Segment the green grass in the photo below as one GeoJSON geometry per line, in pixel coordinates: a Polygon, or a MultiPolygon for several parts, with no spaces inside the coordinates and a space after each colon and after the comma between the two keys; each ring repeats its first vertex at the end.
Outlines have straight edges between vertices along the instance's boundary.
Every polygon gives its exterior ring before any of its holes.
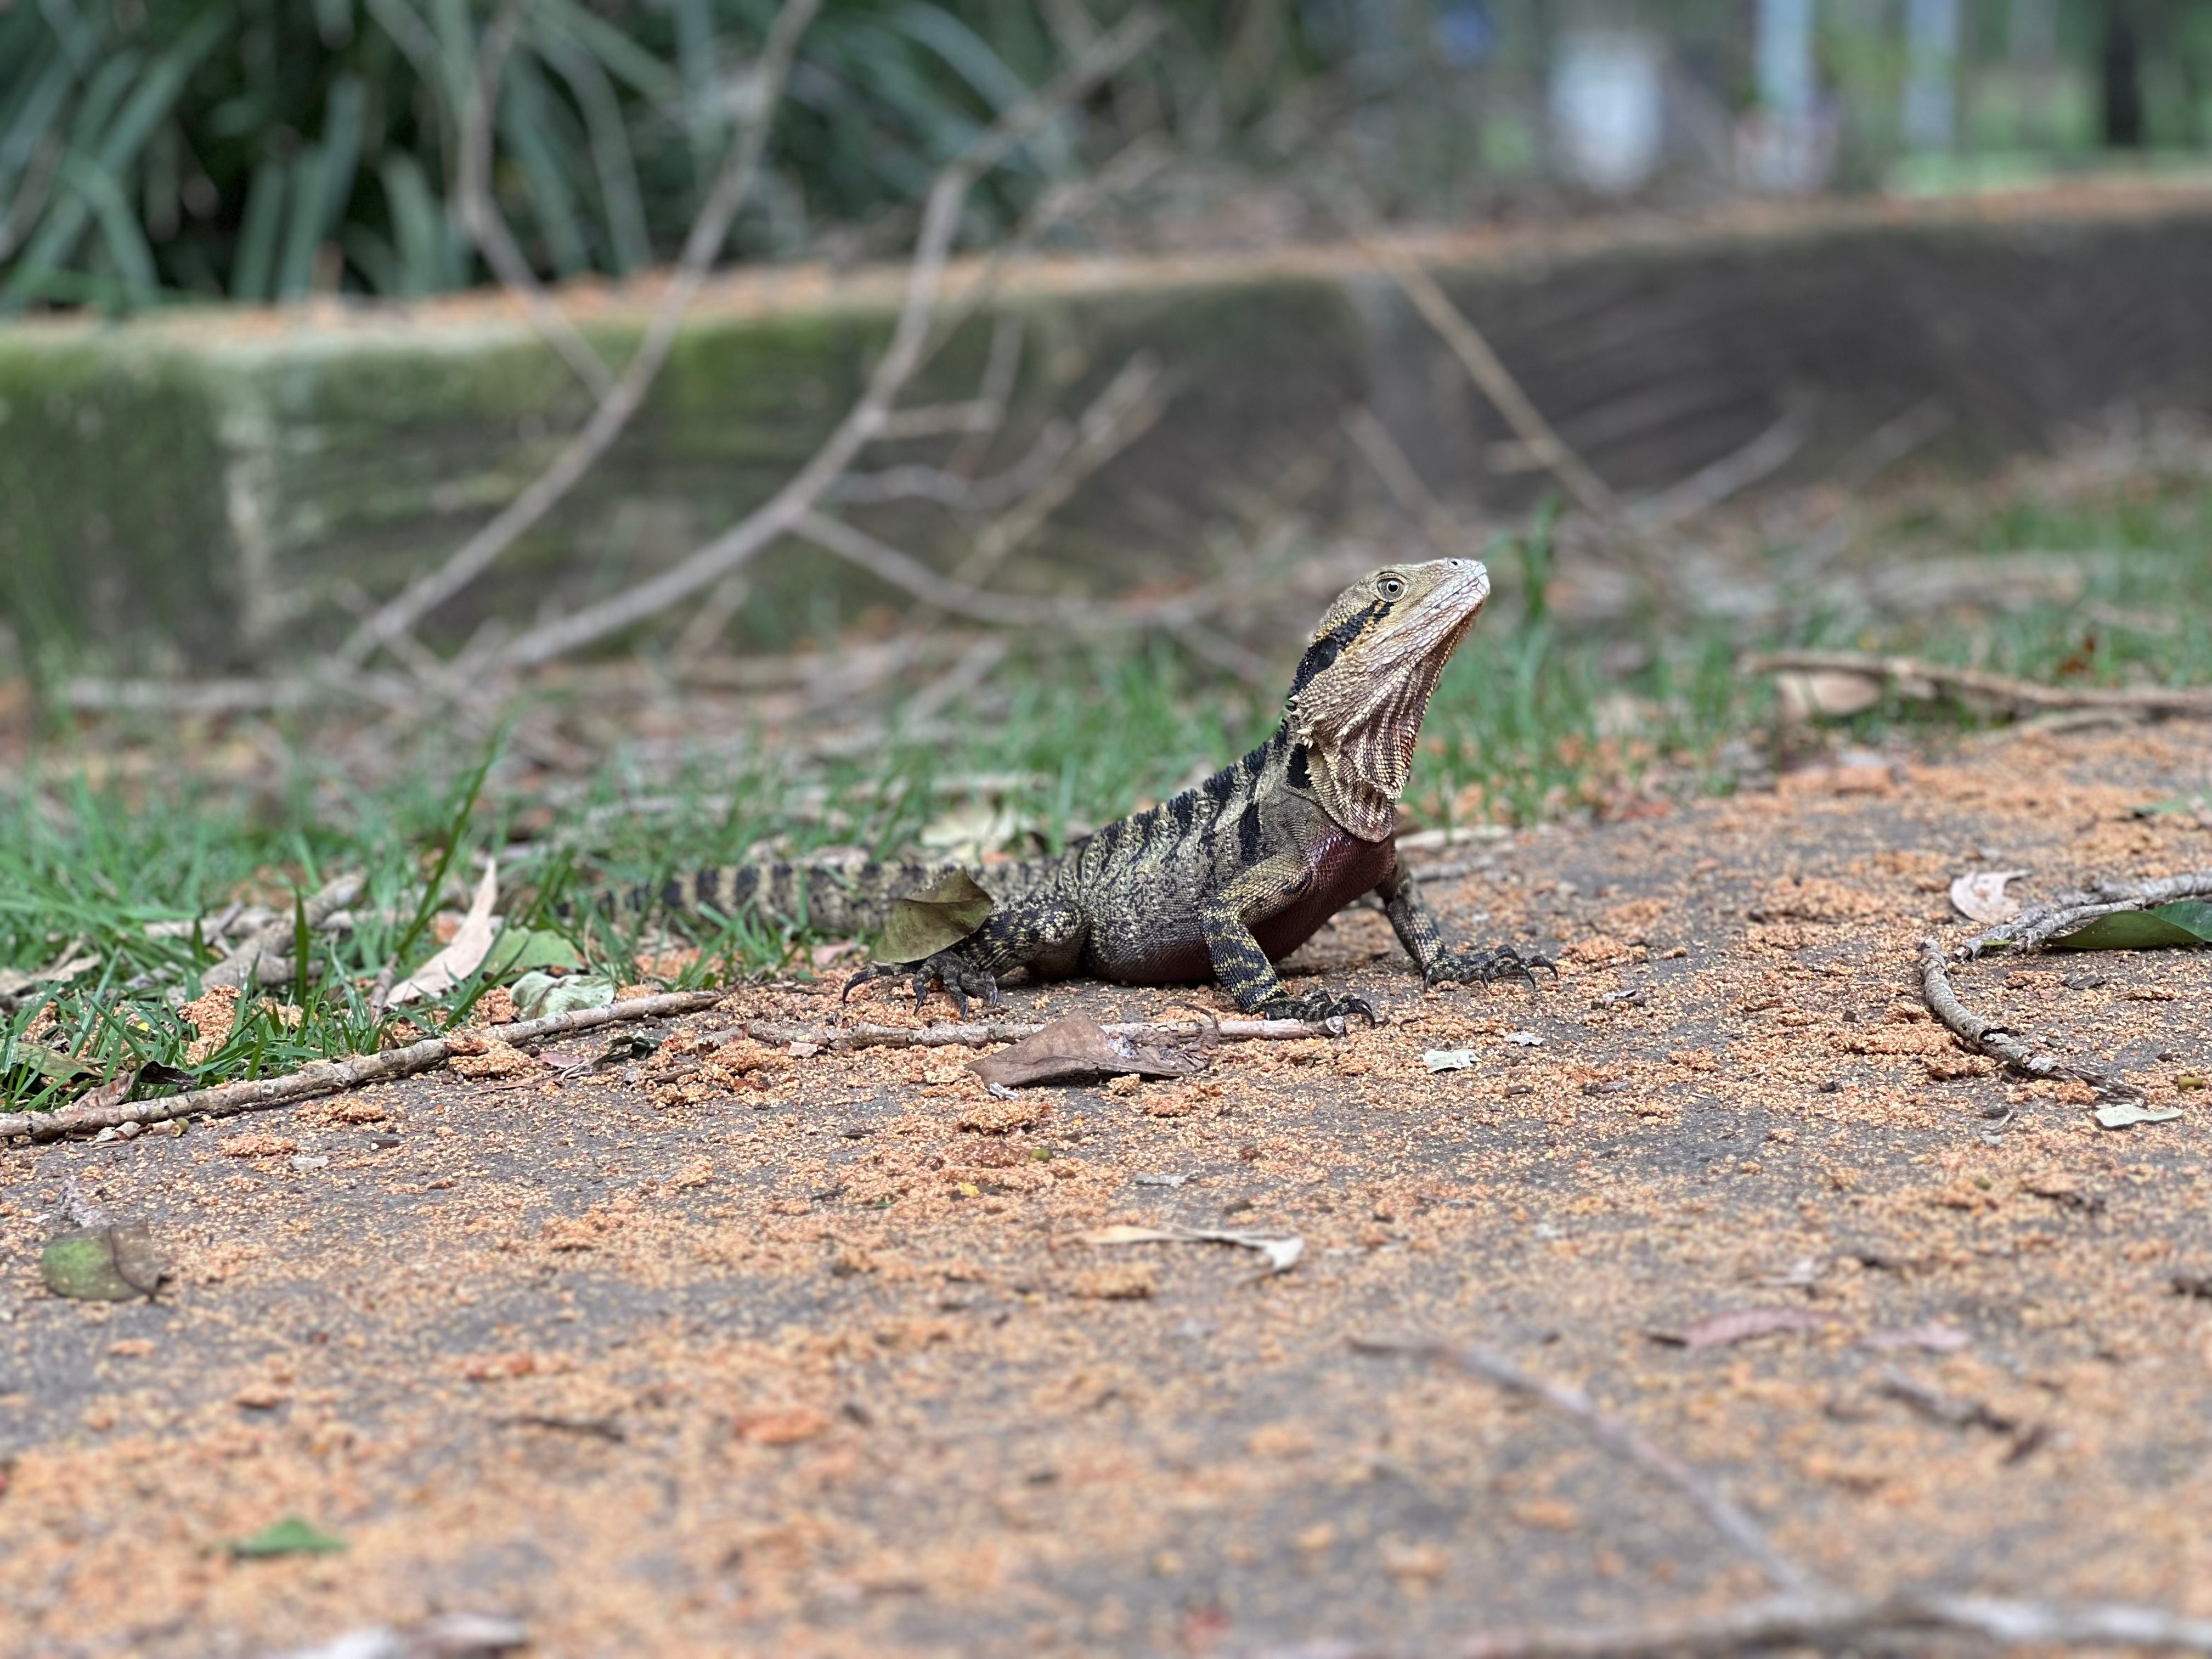
{"type": "MultiPolygon", "coordinates": [[[[313,731],[295,731],[287,787],[254,800],[209,782],[96,787],[67,756],[52,756],[0,802],[0,965],[32,970],[73,947],[98,956],[99,967],[57,992],[24,1000],[0,1024],[0,1095],[17,1107],[50,1108],[83,1089],[26,1050],[27,1032],[49,1005],[59,1023],[42,1045],[82,1057],[94,1076],[129,1065],[179,1065],[191,1036],[162,990],[193,991],[209,956],[191,938],[147,939],[146,924],[209,915],[241,896],[283,911],[338,872],[363,874],[359,927],[321,946],[296,1028],[254,1003],[226,1046],[198,1069],[202,1083],[267,1075],[374,1043],[368,988],[387,961],[410,969],[431,951],[430,915],[473,879],[485,849],[500,848],[511,921],[564,934],[589,963],[622,974],[642,941],[635,927],[578,900],[601,887],[657,883],[675,871],[737,860],[763,842],[795,853],[830,844],[908,848],[940,817],[988,792],[1015,829],[1015,847],[1060,847],[1072,835],[1168,794],[1264,737],[1278,715],[1274,698],[1211,679],[1164,641],[1038,651],[1008,664],[954,740],[897,728],[866,757],[793,765],[774,752],[648,781],[611,765],[550,820],[495,750],[426,749],[402,786],[364,791],[319,760],[313,731]],[[629,804],[647,793],[663,808],[639,814],[629,804]]],[[[1902,520],[1896,536],[1956,550],[2075,550],[2091,555],[2087,588],[2074,603],[1953,607],[1878,623],[1817,610],[1752,639],[1719,620],[1668,626],[1648,616],[1594,635],[1569,631],[1546,605],[1542,544],[1492,550],[1499,600],[1443,678],[1427,723],[1407,806],[1425,824],[1645,811],[1669,796],[1727,788],[1771,750],[1771,689],[1735,666],[1745,645],[1847,647],[1904,653],[2051,682],[2212,681],[2212,495],[2200,487],[2072,508],[1999,504],[1960,528],[1902,520]]],[[[684,983],[793,965],[799,932],[743,916],[706,929],[684,983]]],[[[1958,708],[1890,702],[1845,723],[1838,735],[1863,742],[1939,738],[1974,723],[1958,708]]],[[[406,1017],[434,1030],[461,1015],[486,987],[479,980],[406,1017]]]]}

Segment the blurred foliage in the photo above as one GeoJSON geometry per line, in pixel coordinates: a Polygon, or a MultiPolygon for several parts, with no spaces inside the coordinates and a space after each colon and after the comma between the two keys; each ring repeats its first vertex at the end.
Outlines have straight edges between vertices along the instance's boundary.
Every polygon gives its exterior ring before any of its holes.
{"type": "MultiPolygon", "coordinates": [[[[183,295],[277,301],[335,290],[410,296],[466,286],[482,275],[450,201],[461,113],[495,0],[0,0],[0,311],[42,303],[136,307],[183,295]]],[[[1184,152],[1304,175],[1318,166],[1351,167],[1385,210],[1447,216],[1482,210],[1486,190],[1546,173],[1546,68],[1559,37],[1597,20],[1663,38],[1670,63],[1670,145],[1694,167],[1727,173],[1729,124],[1752,103],[1750,0],[1631,0],[1571,8],[1541,0],[1157,0],[1172,23],[1168,40],[975,194],[971,237],[988,238],[1039,185],[1145,132],[1165,132],[1184,152]]],[[[528,0],[496,112],[495,191],[536,266],[550,276],[623,274],[672,257],[717,162],[775,0],[528,0]]],[[[1124,11],[1132,0],[827,0],[794,68],[763,186],[732,237],[735,252],[847,257],[891,252],[935,166],[1124,11]]],[[[1967,150],[2053,153],[2097,145],[2112,17],[2126,18],[2148,146],[2212,142],[2212,6],[2197,0],[2010,0],[1972,9],[1960,78],[1967,150]]],[[[1898,150],[1895,110],[1906,60],[1892,6],[1822,4],[1820,76],[1841,108],[1847,182],[1877,183],[1898,150]]]]}
{"type": "MultiPolygon", "coordinates": [[[[478,274],[449,197],[478,41],[494,9],[483,0],[0,0],[0,305],[50,301],[140,306],[177,294],[280,300],[336,289],[406,296],[461,287],[478,274]]],[[[531,0],[501,86],[494,188],[534,261],[550,275],[622,274],[672,254],[718,162],[773,0],[531,0]]],[[[1112,19],[1031,0],[830,0],[805,39],[775,133],[773,175],[733,238],[742,251],[783,252],[813,244],[822,224],[860,222],[916,198],[938,165],[1112,19]]],[[[1204,0],[1176,7],[1173,43],[1045,141],[976,198],[981,234],[1045,174],[1069,170],[1121,125],[1196,118],[1215,125],[1295,64],[1299,46],[1285,6],[1204,0]]]]}

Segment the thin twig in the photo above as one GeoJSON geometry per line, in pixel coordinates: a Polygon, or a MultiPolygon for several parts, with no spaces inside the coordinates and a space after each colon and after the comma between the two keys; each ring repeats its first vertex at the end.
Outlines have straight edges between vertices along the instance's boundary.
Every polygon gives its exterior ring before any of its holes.
{"type": "Polygon", "coordinates": [[[1441,507],[1387,427],[1364,404],[1347,408],[1341,420],[1344,429],[1434,553],[1445,557],[1460,556],[1474,548],[1474,538],[1441,507]]]}
{"type": "Polygon", "coordinates": [[[2123,710],[2150,717],[2212,715],[2212,687],[2059,688],[1989,672],[1926,662],[1917,659],[1850,651],[1794,650],[1751,654],[1743,660],[1745,672],[1754,673],[1826,672],[1856,675],[1889,684],[1907,699],[1930,701],[1945,695],[1978,698],[2004,705],[2014,712],[2092,709],[2123,710]]]}
{"type": "Polygon", "coordinates": [[[921,561],[841,520],[810,510],[797,515],[790,527],[793,534],[949,613],[991,624],[1021,627],[1056,626],[1073,629],[1172,625],[1202,613],[1212,602],[1211,590],[1200,590],[1161,601],[1091,601],[1026,598],[994,593],[942,575],[921,561]]]}
{"type": "Polygon", "coordinates": [[[727,531],[653,578],[575,612],[526,631],[495,654],[495,665],[514,670],[542,664],[624,630],[719,580],[794,528],[866,447],[882,434],[898,394],[922,362],[946,264],[970,188],[984,173],[1151,43],[1164,24],[1158,14],[1141,6],[1066,72],[1001,117],[939,173],[929,193],[904,298],[890,343],[860,396],[827,440],[771,498],[727,531]]]}
{"type": "Polygon", "coordinates": [[[1535,1376],[1502,1354],[1480,1347],[1455,1347],[1438,1343],[1402,1343],[1353,1338],[1352,1346],[1361,1353],[1410,1357],[1437,1363],[1543,1401],[1576,1423],[1593,1441],[1668,1485],[1692,1501],[1720,1534],[1762,1570],[1778,1587],[1799,1597],[1811,1595],[1817,1586],[1811,1574],[1770,1543],[1762,1528],[1711,1482],[1601,1408],[1580,1389],[1535,1376]]]}
{"type": "Polygon", "coordinates": [[[419,578],[356,629],[334,655],[342,668],[356,666],[475,580],[568,495],[627,428],[664,365],[682,323],[754,181],[798,43],[822,0],[786,0],[770,28],[754,74],[752,106],[732,143],[721,169],[689,234],[682,255],[636,351],[582,428],[521,495],[462,544],[439,568],[419,578]]]}
{"type": "Polygon", "coordinates": [[[1802,409],[1791,409],[1772,425],[1741,448],[1715,460],[1679,483],[1629,504],[1625,510],[1629,524],[1645,536],[1664,532],[1705,513],[1777,472],[1798,453],[1811,435],[1811,422],[1802,409]]]}
{"type": "Polygon", "coordinates": [[[1881,1599],[1844,1595],[1784,1595],[1707,1613],[1661,1615],[1632,1624],[1565,1626],[1484,1634],[1407,1646],[1365,1643],[1320,1643],[1264,1650],[1252,1659],[1661,1659],[1662,1656],[1802,1648],[1829,1649],[1914,1632],[1942,1632],[1976,1637],[2008,1647],[2049,1646],[2168,1648],[2191,1653],[2212,1653],[2212,1623],[2151,1607],[2112,1603],[2061,1604],[1973,1595],[1905,1594],[1881,1599]]]}
{"type": "Polygon", "coordinates": [[[307,1098],[430,1070],[458,1054],[470,1053],[486,1038],[515,1045],[614,1023],[680,1015],[711,1007],[729,995],[724,989],[663,994],[498,1027],[483,1028],[343,1060],[313,1062],[299,1072],[282,1077],[232,1083],[173,1097],[92,1109],[65,1107],[52,1112],[0,1114],[0,1139],[29,1137],[34,1142],[133,1123],[145,1124],[195,1116],[216,1116],[270,1109],[307,1098]]]}
{"type": "Polygon", "coordinates": [[[2102,883],[2086,891],[2063,895],[2051,902],[2026,908],[2019,915],[1972,937],[1955,949],[1960,960],[1970,960],[1996,948],[2022,951],[2034,948],[2099,916],[2145,908],[2183,900],[2212,898],[2212,871],[2203,871],[2136,883],[2102,883]]]}
{"type": "Polygon", "coordinates": [[[1162,371],[1151,353],[1139,351],[1127,362],[1077,419],[1075,443],[1035,486],[977,534],[972,550],[954,570],[959,579],[974,584],[984,580],[1091,476],[1156,424],[1165,409],[1165,398],[1157,394],[1162,371]]]}
{"type": "MultiPolygon", "coordinates": [[[[231,949],[222,961],[205,969],[199,977],[204,988],[230,987],[243,989],[257,983],[281,982],[293,976],[292,954],[295,941],[295,918],[288,915],[276,917],[231,949]]],[[[315,893],[305,906],[308,927],[317,929],[331,915],[350,905],[362,890],[362,879],[358,874],[338,878],[315,893]]]]}
{"type": "Polygon", "coordinates": [[[2036,1054],[2023,1037],[1972,1012],[1958,998],[1948,979],[1946,952],[1940,941],[1931,937],[1922,941],[1919,963],[1923,1001],[1936,1018],[1969,1048],[1997,1060],[2018,1072],[2036,1079],[2074,1078],[2113,1097],[2140,1098],[2142,1091],[2103,1073],[2070,1064],[2049,1054],[2036,1054]]]}

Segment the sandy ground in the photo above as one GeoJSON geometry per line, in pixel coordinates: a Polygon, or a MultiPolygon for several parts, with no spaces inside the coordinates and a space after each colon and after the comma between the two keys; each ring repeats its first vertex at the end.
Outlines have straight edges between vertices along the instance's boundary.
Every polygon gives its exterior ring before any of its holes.
{"type": "MultiPolygon", "coordinates": [[[[1964,996],[2128,1075],[2180,1121],[2108,1133],[2065,1090],[1985,1074],[1918,1013],[1911,954],[1927,932],[1962,935],[1944,888],[1966,869],[2025,867],[2030,897],[2090,878],[2212,866],[2212,836],[2185,814],[2140,820],[2130,807],[2208,784],[2201,728],[1992,742],[1938,765],[1861,769],[1634,823],[1527,836],[1436,894],[1468,935],[1542,944],[1565,969],[1556,989],[1423,991],[1373,913],[1340,918],[1296,963],[1370,997],[1385,1022],[1343,1041],[1225,1046],[1194,1081],[988,1096],[957,1051],[697,1051],[690,1036],[744,1016],[834,1017],[822,987],[749,988],[643,1054],[580,1077],[431,1078],[169,1138],[0,1150],[0,1650],[10,1655],[263,1656],[450,1609],[517,1616],[538,1655],[1238,1654],[1333,1636],[1422,1648],[1447,1632],[1714,1605],[1761,1588],[1681,1498],[1590,1448],[1570,1424],[1434,1365],[1354,1352],[1355,1336],[1479,1340],[1593,1394],[1733,1492],[1787,1548],[1844,1583],[2153,1600],[2212,1617],[2212,1303],[2174,1284],[2212,1271],[2206,1018],[2212,959],[2199,952],[2045,957],[1962,970],[1964,996]],[[36,1261],[68,1176],[168,1250],[177,1278],[155,1303],[94,1306],[47,1298],[36,1261]],[[1252,1253],[1204,1243],[1096,1247],[1080,1235],[1117,1222],[1228,1227],[1305,1241],[1295,1269],[1262,1280],[1252,1253]],[[1818,1327],[1698,1350],[1662,1340],[1707,1315],[1752,1306],[1814,1310],[1818,1327]],[[295,1514],[345,1540],[343,1553],[239,1560],[225,1546],[295,1514]],[[1983,1414],[1948,1424],[1885,1390],[1899,1372],[1983,1414]],[[1432,1076],[1423,1052],[1464,1047],[1473,1066],[1432,1076]]],[[[1086,986],[1010,990],[1011,1012],[1148,1016],[1216,997],[1086,986]]]]}

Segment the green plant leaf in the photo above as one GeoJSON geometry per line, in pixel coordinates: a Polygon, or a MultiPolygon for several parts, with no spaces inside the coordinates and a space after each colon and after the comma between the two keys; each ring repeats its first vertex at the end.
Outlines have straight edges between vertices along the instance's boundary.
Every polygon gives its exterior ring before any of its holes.
{"type": "Polygon", "coordinates": [[[888,962],[918,962],[947,948],[972,934],[993,912],[995,902],[963,871],[954,869],[927,886],[896,901],[877,944],[877,957],[888,962]]]}
{"type": "Polygon", "coordinates": [[[515,981],[509,990],[519,1015],[526,1021],[548,1018],[578,1010],[607,1006],[614,1000],[617,988],[611,977],[604,974],[556,976],[543,972],[529,972],[515,981]]]}
{"type": "Polygon", "coordinates": [[[509,927],[501,929],[481,969],[487,978],[495,980],[544,969],[580,969],[585,963],[575,946],[562,935],[550,931],[509,927]]]}
{"type": "Polygon", "coordinates": [[[127,1225],[82,1229],[58,1236],[47,1244],[40,1257],[41,1276],[49,1291],[56,1296],[88,1301],[125,1301],[153,1297],[167,1275],[155,1249],[149,1231],[142,1223],[127,1225]]]}
{"type": "Polygon", "coordinates": [[[2192,946],[2212,943],[2212,902],[2179,901],[2141,910],[2116,912],[2092,919],[2077,928],[2047,941],[2051,948],[2074,950],[2138,950],[2192,946]]]}
{"type": "Polygon", "coordinates": [[[307,1553],[331,1553],[348,1548],[345,1540],[322,1530],[300,1516],[289,1516],[249,1536],[232,1542],[228,1547],[230,1554],[240,1558],[263,1559],[307,1553]]]}

